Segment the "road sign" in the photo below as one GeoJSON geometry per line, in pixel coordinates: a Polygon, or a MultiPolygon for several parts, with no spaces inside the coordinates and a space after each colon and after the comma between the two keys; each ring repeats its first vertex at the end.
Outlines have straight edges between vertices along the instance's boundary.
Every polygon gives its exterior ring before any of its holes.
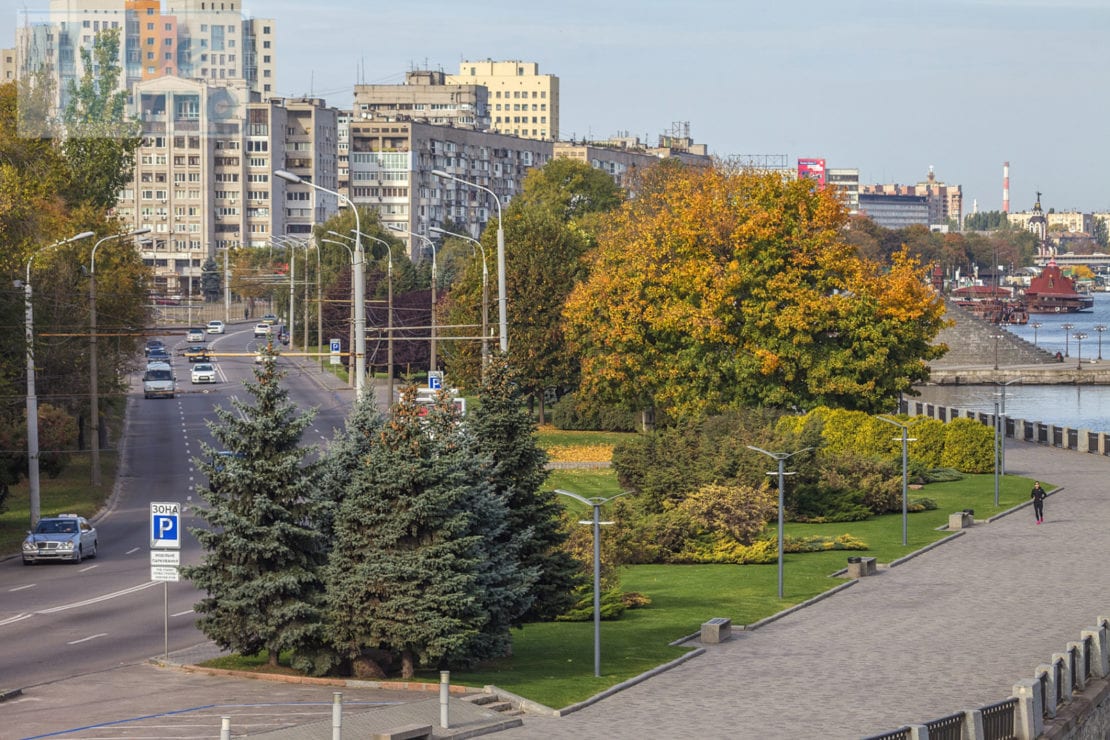
{"type": "Polygon", "coordinates": [[[442,388],[443,376],[443,371],[430,371],[428,375],[428,388],[434,390],[438,390],[442,388]]]}
{"type": "Polygon", "coordinates": [[[150,553],[151,566],[176,566],[180,565],[180,550],[152,550],[150,553]]]}
{"type": "Polygon", "coordinates": [[[177,566],[173,566],[151,565],[151,581],[178,582],[180,580],[177,566]]]}
{"type": "Polygon", "coordinates": [[[337,338],[333,338],[329,340],[330,350],[330,364],[335,365],[340,365],[341,363],[340,355],[341,351],[341,340],[337,338]]]}
{"type": "Polygon", "coordinates": [[[181,549],[181,539],[180,504],[176,502],[152,502],[150,511],[151,515],[151,549],[181,549]]]}

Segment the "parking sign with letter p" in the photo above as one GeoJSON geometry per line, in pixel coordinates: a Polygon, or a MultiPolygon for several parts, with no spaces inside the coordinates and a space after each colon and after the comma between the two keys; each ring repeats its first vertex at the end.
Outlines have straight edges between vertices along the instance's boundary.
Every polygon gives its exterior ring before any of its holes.
{"type": "Polygon", "coordinates": [[[151,502],[151,549],[181,549],[181,539],[180,504],[176,502],[151,502]]]}

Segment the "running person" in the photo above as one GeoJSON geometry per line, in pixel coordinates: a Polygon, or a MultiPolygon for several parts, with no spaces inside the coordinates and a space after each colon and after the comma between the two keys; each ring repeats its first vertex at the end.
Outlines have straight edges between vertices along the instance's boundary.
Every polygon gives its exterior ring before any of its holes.
{"type": "Polygon", "coordinates": [[[1037,524],[1043,523],[1044,515],[1044,501],[1047,495],[1039,482],[1035,482],[1031,493],[1036,521],[1037,524]]]}

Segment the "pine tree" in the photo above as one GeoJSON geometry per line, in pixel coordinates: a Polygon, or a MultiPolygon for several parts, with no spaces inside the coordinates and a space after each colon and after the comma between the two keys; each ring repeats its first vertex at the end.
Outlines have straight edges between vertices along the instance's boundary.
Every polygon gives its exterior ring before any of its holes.
{"type": "Polygon", "coordinates": [[[381,648],[401,655],[403,678],[412,677],[417,663],[429,665],[445,661],[464,661],[484,644],[492,623],[489,586],[509,579],[494,572],[514,567],[514,563],[490,561],[484,531],[500,532],[504,525],[504,510],[481,475],[480,461],[459,424],[449,423],[450,405],[444,398],[431,411],[417,403],[412,388],[395,408],[353,478],[335,520],[335,542],[325,571],[328,627],[337,650],[353,659],[367,650],[381,648]]]}
{"type": "Polygon", "coordinates": [[[562,510],[552,491],[541,490],[546,479],[546,454],[536,443],[534,422],[525,405],[526,391],[503,355],[491,356],[482,384],[479,406],[471,417],[471,427],[483,454],[490,462],[489,476],[499,497],[505,501],[509,511],[506,537],[511,539],[520,572],[531,574],[535,580],[530,590],[530,602],[517,611],[516,622],[550,620],[572,607],[576,600],[574,592],[582,580],[581,567],[561,546],[567,539],[560,515],[562,510]]]}
{"type": "Polygon", "coordinates": [[[220,646],[247,655],[267,650],[270,664],[276,666],[279,653],[319,638],[321,581],[319,572],[324,558],[320,536],[310,527],[312,468],[303,463],[310,450],[299,446],[302,435],[314,416],[314,411],[298,413],[279,382],[283,374],[277,370],[272,353],[255,370],[255,381],[244,384],[254,404],[232,399],[233,410],[216,407],[217,422],[209,422],[211,432],[227,454],[218,455],[213,447],[201,444],[205,457],[195,461],[211,483],[197,490],[208,506],[197,511],[210,527],[191,530],[206,552],[200,565],[183,568],[183,575],[208,594],[196,606],[199,628],[220,646]]]}

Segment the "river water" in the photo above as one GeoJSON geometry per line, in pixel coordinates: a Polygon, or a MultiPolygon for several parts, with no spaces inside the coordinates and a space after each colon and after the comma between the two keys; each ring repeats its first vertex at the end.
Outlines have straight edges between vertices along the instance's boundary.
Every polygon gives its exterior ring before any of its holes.
{"type": "MultiPolygon", "coordinates": [[[[1082,385],[1025,385],[1016,383],[1006,389],[1005,410],[1008,417],[1110,433],[1110,386],[1082,385]]],[[[1110,364],[1110,292],[1093,293],[1095,302],[1091,312],[1068,314],[1033,314],[1028,325],[1003,328],[1051,352],[1068,353],[1068,361],[1076,362],[1082,357],[1084,364],[1099,357],[1100,353],[1098,325],[1109,327],[1102,336],[1101,356],[1110,364]],[[1089,335],[1078,344],[1074,336],[1077,331],[1089,335]],[[1066,322],[1074,325],[1066,333],[1063,326],[1066,322]],[[1040,327],[1031,326],[1035,321],[1040,327]],[[1065,347],[1065,332],[1068,337],[1065,347]]],[[[922,393],[917,399],[936,404],[993,413],[994,401],[1001,400],[996,386],[921,386],[916,389],[922,393]]]]}

